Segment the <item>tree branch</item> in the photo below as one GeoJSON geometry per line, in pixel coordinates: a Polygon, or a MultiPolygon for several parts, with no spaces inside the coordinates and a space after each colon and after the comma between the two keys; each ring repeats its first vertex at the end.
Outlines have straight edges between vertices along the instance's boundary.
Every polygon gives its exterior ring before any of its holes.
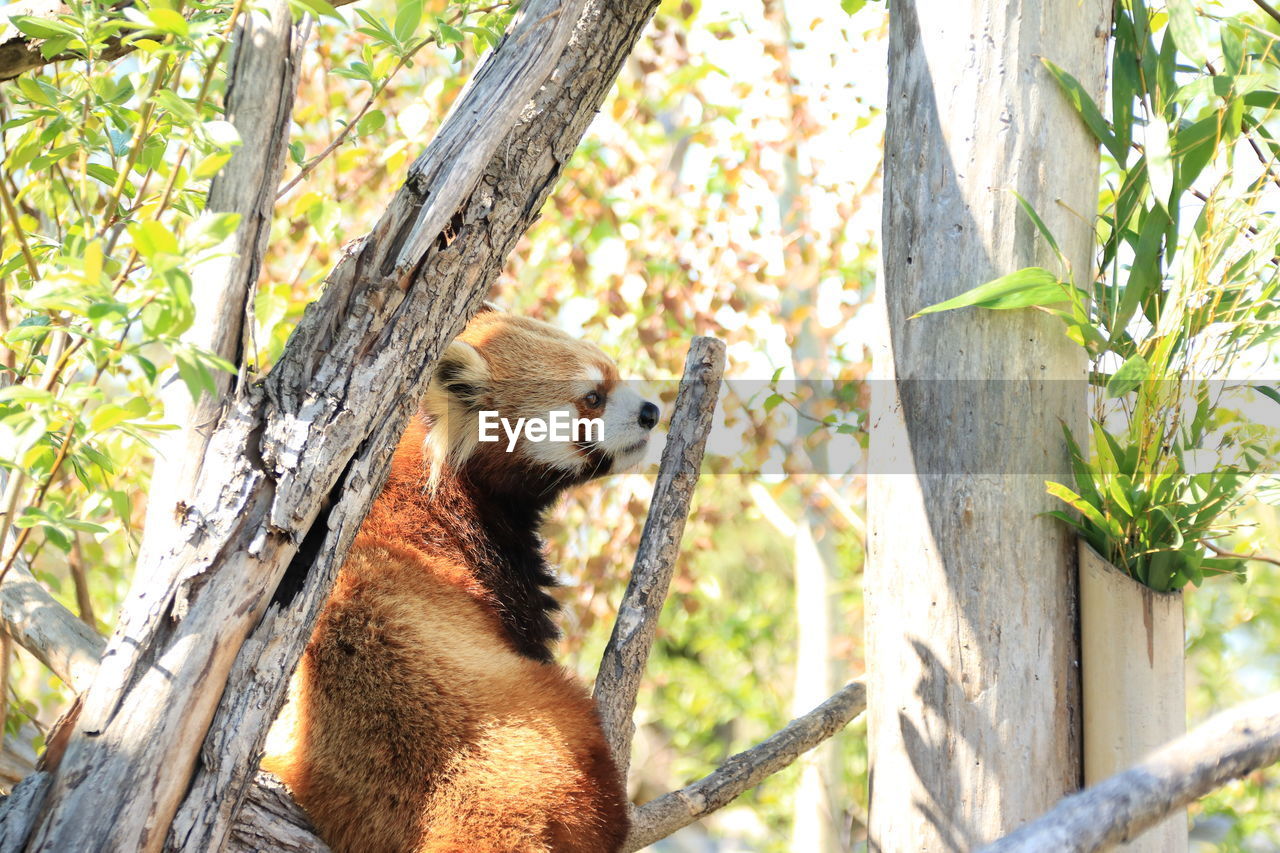
{"type": "Polygon", "coordinates": [[[648,514],[628,585],[620,604],[612,635],[603,655],[593,693],[605,734],[622,779],[627,777],[634,729],[633,716],[639,687],[653,643],[659,616],[666,598],[704,452],[724,368],[725,344],[713,338],[695,337],[690,346],[648,514]]]}
{"type": "Polygon", "coordinates": [[[1230,781],[1280,761],[1280,693],[1273,693],[1216,715],[1192,731],[1157,750],[1139,764],[1081,792],[1065,797],[1048,813],[985,848],[979,853],[1031,853],[1048,850],[1070,853],[1089,853],[1119,842],[1131,840],[1172,813],[1230,781]]]}
{"type": "Polygon", "coordinates": [[[30,572],[20,557],[0,583],[0,618],[6,631],[18,645],[29,652],[76,692],[86,690],[91,682],[106,644],[105,640],[54,598],[30,572]]]}
{"type": "MultiPolygon", "coordinates": [[[[55,20],[70,11],[68,5],[58,0],[21,0],[0,7],[0,81],[11,79],[23,73],[57,61],[65,61],[81,58],[72,52],[65,52],[52,58],[44,58],[41,48],[45,40],[27,36],[16,28],[9,19],[19,16],[29,16],[44,20],[55,20]]],[[[104,49],[95,52],[96,60],[113,61],[132,52],[135,48],[134,41],[123,41],[119,38],[111,38],[104,49]]],[[[114,4],[113,10],[117,13],[134,4],[130,1],[114,4]]],[[[350,4],[355,0],[335,0],[330,4],[336,7],[350,4]]],[[[132,38],[136,39],[142,32],[134,31],[132,38]]]]}
{"type": "Polygon", "coordinates": [[[633,815],[632,828],[624,849],[628,853],[639,850],[665,837],[726,805],[742,793],[792,763],[802,754],[838,732],[866,708],[866,690],[862,680],[855,680],[807,714],[794,720],[783,729],[759,744],[732,757],[711,774],[677,791],[666,794],[640,807],[633,815]]]}
{"type": "Polygon", "coordinates": [[[329,853],[329,848],[315,835],[315,831],[306,815],[294,801],[282,783],[270,774],[259,771],[248,794],[226,845],[220,849],[228,853],[256,853],[267,850],[277,853],[329,853]]]}

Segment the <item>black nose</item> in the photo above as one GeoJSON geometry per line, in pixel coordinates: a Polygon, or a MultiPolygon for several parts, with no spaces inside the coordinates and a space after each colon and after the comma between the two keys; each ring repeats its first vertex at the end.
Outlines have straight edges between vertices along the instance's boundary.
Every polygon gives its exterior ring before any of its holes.
{"type": "Polygon", "coordinates": [[[658,420],[660,410],[655,404],[645,401],[640,408],[638,418],[639,424],[646,429],[652,429],[656,424],[658,420]]]}

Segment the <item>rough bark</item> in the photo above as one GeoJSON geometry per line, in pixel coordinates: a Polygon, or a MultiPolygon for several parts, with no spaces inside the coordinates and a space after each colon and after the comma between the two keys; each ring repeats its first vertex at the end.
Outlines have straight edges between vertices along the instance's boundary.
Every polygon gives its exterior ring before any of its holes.
{"type": "MultiPolygon", "coordinates": [[[[227,74],[224,116],[235,126],[243,143],[210,184],[206,210],[241,214],[240,224],[215,255],[189,271],[200,286],[193,291],[195,321],[183,337],[184,342],[214,353],[247,372],[257,356],[244,339],[252,330],[253,295],[267,246],[277,186],[283,174],[289,139],[289,130],[302,58],[310,28],[310,16],[302,18],[295,27],[287,0],[273,0],[260,8],[247,10],[238,17],[227,74]]],[[[194,403],[185,385],[173,374],[161,390],[166,420],[182,428],[160,437],[152,476],[139,565],[154,565],[154,553],[170,542],[178,527],[177,500],[192,494],[212,430],[218,422],[234,377],[221,371],[214,377],[215,393],[205,393],[194,403]]],[[[137,574],[134,584],[148,583],[150,579],[137,574]]]]}
{"type": "Polygon", "coordinates": [[[236,824],[226,844],[220,848],[225,853],[258,853],[268,849],[274,853],[328,853],[329,849],[315,834],[310,821],[279,780],[266,773],[260,771],[239,812],[236,824]]]}
{"type": "Polygon", "coordinates": [[[1102,88],[1110,3],[1100,0],[1078,3],[905,0],[891,7],[882,283],[887,348],[875,354],[880,382],[873,383],[867,586],[871,851],[967,850],[1001,836],[1078,786],[1080,777],[1079,688],[1074,543],[1061,526],[1036,514],[1054,508],[1043,481],[1069,470],[1059,422],[1079,428],[1085,412],[1084,358],[1053,318],[1035,311],[956,311],[907,320],[920,309],[1027,265],[1062,268],[1009,189],[1019,192],[1044,219],[1081,284],[1091,281],[1091,212],[1096,209],[1097,145],[1041,65],[1040,56],[1051,58],[1096,93],[1102,88]]]}
{"type": "Polygon", "coordinates": [[[726,805],[739,795],[795,761],[802,754],[830,737],[866,708],[866,689],[862,681],[853,681],[809,713],[792,721],[783,729],[758,745],[733,756],[713,773],[677,791],[666,794],[637,809],[633,817],[633,827],[624,848],[628,853],[638,850],[663,838],[726,805]]]}
{"type": "MultiPolygon", "coordinates": [[[[196,760],[236,656],[276,592],[289,599],[280,582],[327,501],[333,503],[311,544],[318,546],[327,528],[346,530],[367,510],[386,471],[388,435],[366,441],[377,426],[399,428],[417,399],[431,363],[483,298],[487,271],[495,268],[529,219],[505,222],[509,233],[482,226],[486,263],[463,264],[476,242],[440,234],[451,219],[458,235],[475,223],[453,214],[469,200],[491,160],[558,59],[577,21],[581,1],[536,0],[526,7],[512,34],[484,64],[369,236],[348,248],[270,376],[240,392],[209,444],[201,475],[172,548],[142,571],[155,580],[128,602],[91,689],[28,846],[30,850],[106,849],[157,850],[164,844],[170,823],[193,778],[196,760]]],[[[519,199],[532,216],[558,170],[550,167],[519,199]]],[[[597,102],[576,105],[559,123],[594,110],[597,102]]],[[[300,581],[314,552],[306,548],[295,573],[300,581]]],[[[544,159],[563,162],[544,149],[544,159]]],[[[581,130],[568,141],[566,157],[581,130]]]]}
{"type": "Polygon", "coordinates": [[[605,735],[622,779],[626,780],[635,728],[633,718],[637,695],[654,639],[660,613],[668,591],[701,464],[724,369],[725,343],[713,338],[697,337],[691,343],[648,513],[630,579],[622,599],[612,633],[599,667],[594,694],[605,735]]]}
{"type": "Polygon", "coordinates": [[[1051,811],[981,851],[985,853],[1037,853],[1049,850],[1065,853],[1089,853],[1119,842],[1129,840],[1222,785],[1280,761],[1280,693],[1274,693],[1222,713],[1150,755],[1144,761],[1096,785],[1063,799],[1051,811]]]}

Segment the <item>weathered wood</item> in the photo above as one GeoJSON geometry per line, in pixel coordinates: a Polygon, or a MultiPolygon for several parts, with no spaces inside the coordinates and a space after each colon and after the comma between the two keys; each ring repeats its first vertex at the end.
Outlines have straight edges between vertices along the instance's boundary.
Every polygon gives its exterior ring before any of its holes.
{"type": "MultiPolygon", "coordinates": [[[[240,225],[208,259],[191,268],[195,321],[183,337],[185,343],[212,352],[241,368],[241,382],[257,357],[246,338],[252,333],[253,298],[269,236],[275,197],[285,166],[291,119],[303,54],[311,27],[310,15],[294,23],[289,2],[272,0],[259,8],[247,9],[237,17],[228,69],[224,113],[241,137],[242,144],[211,182],[206,210],[241,215],[240,225]]],[[[196,402],[174,372],[160,392],[167,421],[181,428],[159,437],[149,492],[143,542],[139,550],[138,566],[154,565],[157,549],[164,550],[177,532],[179,517],[175,508],[193,492],[211,433],[218,421],[235,377],[219,371],[214,377],[214,393],[204,393],[196,402]]],[[[140,573],[134,577],[134,585],[151,582],[140,573]]]]}
{"type": "Polygon", "coordinates": [[[276,853],[329,853],[329,849],[316,835],[306,815],[294,801],[280,781],[266,772],[259,772],[238,816],[237,822],[225,846],[216,849],[229,853],[259,853],[264,850],[276,853]]]}
{"type": "MultiPolygon", "coordinates": [[[[483,264],[441,275],[464,260],[458,247],[423,230],[443,217],[441,187],[450,187],[455,208],[465,203],[532,96],[549,75],[574,28],[582,0],[534,0],[524,8],[511,36],[486,61],[369,236],[350,246],[329,278],[324,294],[307,312],[271,375],[240,393],[210,441],[201,475],[172,548],[158,557],[158,566],[138,569],[156,581],[137,591],[126,606],[86,700],[28,850],[158,850],[165,843],[169,825],[191,782],[195,763],[236,656],[251,629],[257,624],[326,501],[333,500],[328,525],[339,527],[343,513],[364,514],[384,473],[372,467],[380,452],[370,450],[365,440],[378,423],[403,424],[442,345],[456,333],[484,296],[483,264]],[[411,233],[416,247],[431,254],[431,276],[420,275],[425,257],[402,251],[411,233]]],[[[541,186],[522,194],[524,203],[540,201],[541,186]]],[[[492,248],[494,267],[505,254],[492,248]]]]}
{"type": "Polygon", "coordinates": [[[713,773],[677,791],[666,794],[637,809],[633,816],[633,826],[624,848],[628,853],[638,850],[663,838],[726,805],[742,793],[792,763],[802,754],[837,733],[866,707],[866,688],[861,680],[851,682],[812,711],[794,720],[783,729],[759,744],[730,758],[713,773]]]}
{"type": "Polygon", "coordinates": [[[1027,265],[1062,268],[1009,189],[1019,192],[1046,221],[1081,285],[1090,281],[1098,167],[1097,145],[1039,61],[1043,55],[1064,67],[1094,94],[1102,91],[1110,2],[902,0],[891,7],[885,169],[882,300],[886,312],[872,392],[866,615],[871,773],[870,846],[874,851],[964,851],[1004,834],[1078,786],[1080,777],[1079,690],[1074,542],[1060,524],[1036,514],[1057,507],[1044,491],[1045,478],[1068,476],[1060,420],[1080,430],[1085,411],[1084,358],[1054,319],[1038,312],[964,310],[908,320],[918,310],[1027,265]]]}
{"type": "Polygon", "coordinates": [[[604,652],[594,688],[594,696],[607,742],[624,781],[627,776],[635,727],[633,717],[639,687],[653,643],[661,610],[667,595],[712,421],[724,369],[725,344],[715,338],[697,337],[691,342],[644,528],[628,585],[621,600],[612,633],[604,652]]]}
{"type": "Polygon", "coordinates": [[[979,853],[1089,853],[1134,837],[1226,783],[1280,761],[1280,693],[1274,693],[1216,715],[1187,734],[1153,752],[1143,762],[1079,793],[1066,797],[1048,813],[984,849],[979,853]]]}
{"type": "MultiPolygon", "coordinates": [[[[1146,754],[1186,733],[1184,616],[1182,592],[1158,593],[1115,568],[1081,539],[1079,545],[1084,784],[1094,785],[1138,763],[1146,754]]],[[[1189,846],[1186,812],[1178,811],[1131,843],[1117,849],[1126,853],[1185,853],[1189,846]]]]}
{"type": "MultiPolygon", "coordinates": [[[[460,214],[453,241],[429,258],[420,276],[429,288],[441,293],[496,279],[505,257],[533,219],[606,94],[656,4],[643,0],[625,3],[589,3],[553,72],[510,134],[491,156],[480,185],[460,214]]],[[[337,489],[338,503],[328,510],[325,528],[316,527],[305,560],[315,559],[292,600],[272,605],[241,650],[200,758],[191,794],[175,820],[168,846],[203,853],[225,830],[225,802],[240,796],[256,765],[264,734],[284,700],[288,680],[280,676],[293,670],[347,548],[378,488],[409,408],[379,423],[363,446],[361,457],[337,489]]]]}
{"type": "Polygon", "coordinates": [[[106,641],[55,599],[29,571],[20,557],[0,583],[0,618],[6,631],[18,645],[32,654],[75,692],[87,689],[95,673],[106,641]]]}
{"type": "Polygon", "coordinates": [[[38,816],[38,812],[45,795],[52,783],[52,774],[42,771],[38,771],[24,778],[3,801],[4,808],[0,810],[0,853],[15,853],[22,850],[29,830],[38,816]]]}

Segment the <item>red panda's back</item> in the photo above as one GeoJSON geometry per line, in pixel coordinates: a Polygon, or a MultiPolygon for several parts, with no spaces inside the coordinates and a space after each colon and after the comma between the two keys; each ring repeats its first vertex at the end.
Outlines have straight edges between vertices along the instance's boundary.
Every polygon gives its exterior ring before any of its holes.
{"type": "Polygon", "coordinates": [[[263,766],[283,778],[336,852],[433,851],[600,853],[618,849],[626,832],[626,804],[588,695],[563,669],[518,655],[503,641],[495,617],[451,579],[456,567],[433,566],[431,559],[412,549],[362,536],[353,548],[295,676],[289,706],[274,730],[263,766]]]}

